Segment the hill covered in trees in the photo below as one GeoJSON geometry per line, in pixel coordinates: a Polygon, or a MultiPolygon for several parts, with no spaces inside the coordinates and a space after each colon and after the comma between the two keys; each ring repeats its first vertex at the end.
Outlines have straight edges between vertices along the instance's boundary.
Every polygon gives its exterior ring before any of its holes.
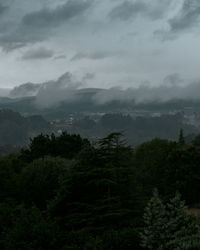
{"type": "Polygon", "coordinates": [[[10,152],[16,151],[15,148],[21,146],[28,145],[29,139],[41,133],[48,134],[50,135],[52,132],[59,133],[67,129],[70,133],[75,133],[87,138],[91,141],[94,141],[116,131],[122,131],[129,145],[136,146],[144,142],[157,137],[164,139],[177,140],[178,138],[178,134],[181,128],[184,130],[184,136],[189,135],[188,140],[191,141],[190,136],[193,140],[195,134],[200,133],[200,127],[190,124],[181,112],[174,115],[167,115],[167,114],[156,117],[146,116],[141,116],[133,117],[129,115],[121,113],[109,113],[102,115],[86,116],[78,115],[70,121],[71,118],[64,120],[56,120],[50,123],[41,116],[37,115],[31,116],[23,116],[16,112],[10,110],[2,109],[0,112],[0,153],[9,152],[9,145],[10,147],[10,152]]]}
{"type": "Polygon", "coordinates": [[[20,151],[20,153],[0,158],[0,249],[16,249],[25,250],[42,249],[96,249],[100,250],[149,249],[153,250],[164,249],[200,249],[200,226],[199,217],[192,216],[182,200],[185,200],[188,207],[198,209],[200,202],[199,191],[200,185],[199,181],[200,175],[200,157],[199,138],[197,137],[193,145],[186,145],[181,132],[179,142],[157,139],[145,143],[135,148],[128,146],[120,133],[113,133],[99,140],[95,145],[75,134],[71,135],[65,132],[60,137],[40,135],[31,140],[29,147],[20,151]]]}
{"type": "MultiPolygon", "coordinates": [[[[200,113],[200,102],[199,98],[183,98],[179,97],[165,100],[155,98],[151,98],[146,100],[136,101],[137,93],[133,97],[127,96],[129,92],[127,89],[126,94],[115,93],[114,89],[109,90],[93,88],[79,89],[75,89],[72,93],[70,89],[61,89],[58,96],[57,90],[60,85],[56,85],[51,88],[51,83],[49,86],[49,92],[46,93],[46,84],[42,89],[41,87],[40,95],[31,95],[41,85],[28,83],[15,88],[11,91],[10,96],[4,97],[0,97],[0,109],[10,109],[14,111],[19,112],[24,115],[41,115],[46,119],[50,120],[55,119],[65,119],[68,114],[75,113],[83,113],[87,112],[92,113],[96,113],[101,112],[105,113],[120,112],[127,112],[142,111],[168,113],[178,111],[190,111],[200,113]],[[120,99],[121,94],[123,98],[120,99]]],[[[197,89],[195,93],[198,93],[197,89]]]]}
{"type": "Polygon", "coordinates": [[[2,109],[4,110],[0,110],[0,146],[10,145],[15,146],[22,146],[28,143],[30,137],[33,137],[41,133],[47,133],[51,132],[51,128],[49,123],[44,120],[41,116],[36,116],[24,117],[19,114],[19,113],[11,111],[12,110],[6,110],[2,109]]]}
{"type": "Polygon", "coordinates": [[[89,117],[85,117],[78,119],[77,118],[69,129],[70,133],[78,133],[85,137],[92,139],[99,138],[103,137],[110,133],[117,131],[123,131],[129,145],[136,146],[146,141],[151,140],[156,137],[164,139],[177,140],[178,138],[178,134],[181,128],[184,130],[184,135],[199,134],[200,130],[199,126],[195,126],[190,124],[184,117],[183,113],[178,113],[173,115],[165,114],[156,117],[146,116],[138,116],[134,118],[129,115],[124,114],[120,113],[109,113],[105,114],[95,121],[89,117]]]}

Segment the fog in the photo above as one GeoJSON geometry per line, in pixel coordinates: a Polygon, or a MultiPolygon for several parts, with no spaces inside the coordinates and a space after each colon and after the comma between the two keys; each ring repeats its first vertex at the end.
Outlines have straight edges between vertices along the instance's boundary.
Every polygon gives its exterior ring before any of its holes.
{"type": "Polygon", "coordinates": [[[95,95],[93,98],[94,102],[101,104],[107,103],[111,101],[118,100],[123,102],[127,102],[128,101],[133,100],[137,103],[145,103],[154,101],[165,102],[174,99],[191,99],[195,100],[200,98],[200,80],[199,82],[195,82],[190,84],[186,86],[169,86],[161,85],[157,87],[155,87],[147,86],[143,85],[137,88],[129,88],[124,90],[120,89],[122,88],[116,87],[105,90],[103,90],[95,95]]]}
{"type": "Polygon", "coordinates": [[[62,102],[66,102],[70,103],[89,98],[94,104],[101,105],[108,103],[112,101],[128,102],[133,100],[137,103],[146,103],[154,101],[165,102],[174,99],[191,99],[195,100],[200,98],[200,81],[196,81],[191,83],[185,84],[179,75],[173,74],[165,77],[161,85],[157,86],[152,86],[148,83],[143,84],[136,88],[128,88],[114,87],[106,89],[86,88],[88,79],[91,82],[95,76],[89,73],[79,79],[69,72],[67,72],[58,78],[58,79],[39,84],[35,84],[31,83],[23,84],[11,90],[9,96],[13,98],[18,98],[30,96],[35,96],[35,104],[40,108],[49,108],[57,106],[62,102]]]}
{"type": "Polygon", "coordinates": [[[71,102],[76,100],[76,92],[83,84],[83,82],[79,81],[78,81],[73,77],[71,73],[67,72],[56,80],[54,81],[50,81],[42,84],[36,96],[36,105],[42,108],[50,108],[50,107],[58,105],[63,101],[71,102]]]}
{"type": "Polygon", "coordinates": [[[7,97],[9,94],[11,90],[12,89],[6,88],[0,88],[0,97],[7,97]]]}

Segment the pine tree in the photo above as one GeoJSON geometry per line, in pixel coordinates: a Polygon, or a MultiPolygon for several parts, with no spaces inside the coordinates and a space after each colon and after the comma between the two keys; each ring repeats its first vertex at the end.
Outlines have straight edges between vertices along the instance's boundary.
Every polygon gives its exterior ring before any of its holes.
{"type": "Polygon", "coordinates": [[[186,249],[200,249],[200,229],[198,223],[196,222],[196,218],[194,218],[188,214],[187,213],[187,207],[185,206],[185,202],[181,200],[181,196],[178,192],[175,197],[171,199],[167,205],[167,211],[168,221],[166,225],[167,227],[167,231],[169,231],[165,233],[169,235],[169,240],[167,241],[166,248],[169,249],[181,249],[179,250],[186,249]]]}
{"type": "Polygon", "coordinates": [[[183,129],[181,127],[179,135],[179,143],[180,145],[184,145],[185,143],[185,141],[183,133],[183,129]]]}
{"type": "Polygon", "coordinates": [[[200,227],[196,219],[187,213],[187,208],[181,198],[180,194],[177,193],[173,199],[172,199],[165,205],[159,197],[157,191],[154,191],[153,197],[148,204],[144,216],[144,220],[145,226],[143,231],[141,234],[141,246],[145,247],[145,249],[156,250],[166,250],[170,249],[177,250],[191,250],[200,249],[200,227]]]}
{"type": "Polygon", "coordinates": [[[147,249],[156,250],[154,249],[159,249],[160,245],[164,243],[165,233],[165,225],[167,221],[166,212],[165,206],[162,201],[159,197],[158,192],[156,189],[153,194],[153,196],[147,205],[144,215],[144,220],[145,226],[144,230],[141,234],[141,246],[147,249]]]}

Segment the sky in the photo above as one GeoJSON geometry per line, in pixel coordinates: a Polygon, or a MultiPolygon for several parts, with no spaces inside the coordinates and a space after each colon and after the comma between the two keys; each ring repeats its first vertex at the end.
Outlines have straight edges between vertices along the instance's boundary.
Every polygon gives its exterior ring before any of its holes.
{"type": "Polygon", "coordinates": [[[62,75],[68,72],[76,78],[76,82],[84,82],[84,87],[94,87],[109,88],[115,86],[125,88],[142,86],[185,85],[200,80],[200,0],[195,0],[0,0],[0,88],[10,88],[27,82],[40,83],[57,79],[62,75]]]}

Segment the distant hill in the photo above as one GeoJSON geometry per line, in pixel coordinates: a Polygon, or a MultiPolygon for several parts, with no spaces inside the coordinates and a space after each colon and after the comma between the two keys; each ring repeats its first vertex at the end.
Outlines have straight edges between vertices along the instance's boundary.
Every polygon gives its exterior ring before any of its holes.
{"type": "Polygon", "coordinates": [[[75,120],[69,131],[71,133],[76,133],[80,134],[84,137],[96,140],[96,138],[100,138],[104,137],[109,133],[121,131],[125,136],[127,143],[133,146],[136,146],[146,141],[149,141],[155,138],[160,138],[164,139],[177,140],[181,128],[183,130],[186,137],[188,143],[191,143],[195,136],[200,133],[200,128],[186,123],[184,117],[182,113],[178,113],[174,115],[162,115],[159,117],[150,117],[146,116],[133,118],[128,115],[119,114],[115,113],[116,114],[106,114],[102,116],[99,120],[95,122],[88,117],[85,117],[81,119],[75,120]]]}
{"type": "Polygon", "coordinates": [[[110,113],[114,112],[129,113],[136,112],[139,116],[143,114],[145,116],[155,114],[170,114],[184,111],[187,115],[193,112],[200,113],[200,83],[196,82],[182,86],[183,85],[170,84],[170,81],[163,85],[155,86],[143,85],[136,87],[133,86],[128,88],[111,87],[107,89],[99,88],[83,88],[88,83],[81,79],[79,80],[68,71],[56,79],[41,83],[27,83],[17,86],[12,89],[7,97],[0,97],[0,108],[5,109],[11,109],[20,113],[26,116],[35,115],[41,115],[49,120],[56,119],[66,119],[67,116],[73,113],[110,113]]]}
{"type": "Polygon", "coordinates": [[[3,145],[10,145],[21,146],[26,144],[29,142],[29,138],[37,135],[41,133],[47,133],[51,131],[51,127],[48,122],[44,120],[41,116],[34,116],[26,117],[26,118],[22,116],[18,113],[10,110],[6,110],[2,109],[4,110],[0,110],[0,146],[3,145]]]}
{"type": "MultiPolygon", "coordinates": [[[[134,99],[122,100],[113,99],[100,103],[96,99],[97,97],[102,96],[106,93],[106,89],[90,88],[83,89],[78,89],[73,91],[73,95],[70,100],[66,98],[59,102],[54,105],[44,107],[40,106],[37,100],[37,95],[35,96],[17,97],[13,98],[7,97],[0,97],[0,109],[10,109],[19,112],[25,116],[36,115],[42,115],[46,119],[50,120],[55,119],[65,119],[68,114],[75,113],[79,113],[88,112],[95,113],[100,112],[104,113],[119,112],[133,112],[137,111],[140,115],[140,111],[167,113],[172,112],[178,112],[182,111],[186,112],[200,112],[200,99],[193,100],[191,99],[173,99],[164,102],[156,101],[143,102],[139,103],[135,102],[134,99]]],[[[52,96],[53,99],[53,93],[52,96]]]]}

